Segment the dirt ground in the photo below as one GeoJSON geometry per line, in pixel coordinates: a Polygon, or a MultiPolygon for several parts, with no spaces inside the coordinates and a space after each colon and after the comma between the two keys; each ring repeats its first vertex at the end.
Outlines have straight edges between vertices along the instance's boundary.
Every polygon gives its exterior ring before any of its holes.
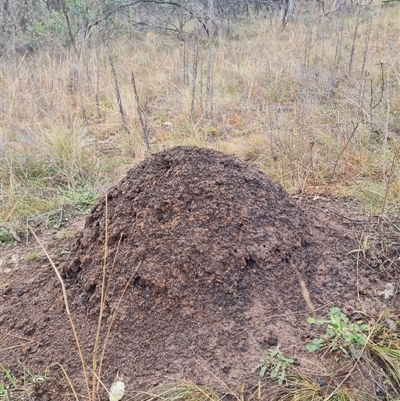
{"type": "MultiPolygon", "coordinates": [[[[279,346],[285,354],[301,356],[306,342],[313,337],[306,319],[310,314],[301,292],[297,272],[303,277],[318,315],[323,316],[331,306],[337,306],[350,315],[358,309],[372,316],[393,304],[395,297],[384,299],[384,289],[392,278],[369,263],[368,256],[359,251],[367,231],[377,220],[362,213],[362,207],[354,201],[321,197],[291,197],[267,176],[232,157],[210,150],[186,147],[177,147],[152,156],[128,172],[126,178],[108,191],[107,206],[104,198],[96,204],[87,218],[64,224],[62,230],[38,229],[38,234],[62,275],[67,288],[70,306],[86,361],[90,365],[100,305],[105,246],[106,242],[106,296],[102,334],[103,344],[108,327],[112,324],[106,345],[101,378],[108,389],[118,374],[126,382],[126,395],[164,383],[184,379],[211,386],[223,393],[238,390],[244,382],[249,387],[258,380],[254,369],[261,356],[271,347],[279,346]]],[[[37,374],[50,366],[51,380],[32,398],[43,400],[73,399],[65,380],[60,380],[59,364],[63,365],[79,392],[84,392],[82,370],[65,310],[60,285],[48,261],[41,252],[38,258],[28,262],[23,258],[39,247],[32,237],[28,242],[0,252],[0,364],[19,371],[22,363],[37,374]]]]}

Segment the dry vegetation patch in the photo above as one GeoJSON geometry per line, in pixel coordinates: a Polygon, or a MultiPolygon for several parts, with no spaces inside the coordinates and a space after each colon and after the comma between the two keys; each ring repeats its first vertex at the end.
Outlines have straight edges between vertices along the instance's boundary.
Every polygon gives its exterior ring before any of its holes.
{"type": "Polygon", "coordinates": [[[399,191],[398,157],[400,122],[399,59],[395,49],[399,48],[398,8],[371,6],[324,18],[316,10],[301,16],[283,29],[276,19],[256,20],[234,24],[226,35],[210,40],[198,37],[182,41],[155,34],[132,40],[117,39],[111,46],[89,42],[79,55],[63,49],[2,58],[1,67],[3,95],[1,129],[3,133],[1,147],[1,213],[3,221],[9,223],[72,202],[65,199],[65,190],[95,192],[104,185],[115,182],[127,168],[144,158],[147,139],[152,153],[179,144],[207,147],[235,154],[259,167],[291,192],[340,194],[361,199],[376,213],[396,208],[399,191]],[[136,95],[132,83],[132,71],[136,79],[136,95]]]}

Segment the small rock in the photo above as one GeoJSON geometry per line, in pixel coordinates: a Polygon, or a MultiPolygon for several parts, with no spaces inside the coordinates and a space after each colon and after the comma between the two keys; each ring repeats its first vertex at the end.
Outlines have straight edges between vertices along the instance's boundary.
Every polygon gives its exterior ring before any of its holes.
{"type": "Polygon", "coordinates": [[[389,299],[389,298],[393,297],[394,293],[394,284],[392,283],[387,283],[386,287],[384,291],[384,297],[385,299],[389,299]]]}

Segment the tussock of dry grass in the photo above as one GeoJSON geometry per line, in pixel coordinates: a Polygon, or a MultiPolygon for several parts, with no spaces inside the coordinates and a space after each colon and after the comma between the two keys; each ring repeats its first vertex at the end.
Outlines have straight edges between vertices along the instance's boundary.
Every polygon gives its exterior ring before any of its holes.
{"type": "Polygon", "coordinates": [[[230,35],[211,41],[199,37],[197,52],[193,41],[183,42],[153,34],[134,41],[115,40],[110,49],[129,133],[124,128],[116,98],[116,87],[109,63],[109,50],[104,44],[92,43],[78,57],[72,52],[62,49],[30,55],[12,55],[12,62],[3,57],[0,63],[2,93],[0,160],[0,215],[3,222],[8,224],[65,203],[64,191],[77,189],[94,192],[118,179],[126,169],[144,157],[145,149],[130,72],[135,74],[141,110],[145,113],[152,152],[180,144],[209,147],[235,154],[259,167],[293,193],[347,195],[365,200],[376,214],[396,207],[400,194],[399,152],[400,116],[400,59],[396,51],[400,46],[399,8],[363,7],[358,18],[357,11],[324,17],[314,10],[283,28],[277,20],[249,21],[232,25],[230,35]]]}

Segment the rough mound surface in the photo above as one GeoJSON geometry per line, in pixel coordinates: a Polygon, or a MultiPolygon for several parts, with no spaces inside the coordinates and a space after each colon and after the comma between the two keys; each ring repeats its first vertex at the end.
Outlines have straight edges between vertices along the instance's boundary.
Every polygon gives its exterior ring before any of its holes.
{"type": "MultiPolygon", "coordinates": [[[[177,147],[152,156],[128,172],[125,179],[109,191],[107,206],[107,231],[105,226],[106,204],[104,199],[95,206],[73,251],[74,261],[62,271],[73,294],[75,308],[94,316],[98,313],[100,297],[106,230],[108,234],[107,247],[107,279],[109,286],[106,311],[109,321],[123,292],[106,357],[118,362],[118,369],[133,380],[134,387],[142,387],[173,379],[185,378],[222,387],[221,381],[236,389],[251,373],[259,358],[268,346],[285,340],[279,323],[274,317],[290,312],[292,316],[307,312],[293,264],[300,270],[317,304],[323,287],[328,283],[334,296],[339,294],[341,282],[349,279],[334,266],[320,273],[321,263],[315,248],[307,219],[296,204],[281,187],[266,176],[234,158],[212,150],[184,147],[177,147]]],[[[294,320],[292,331],[296,331],[294,320]]]]}

